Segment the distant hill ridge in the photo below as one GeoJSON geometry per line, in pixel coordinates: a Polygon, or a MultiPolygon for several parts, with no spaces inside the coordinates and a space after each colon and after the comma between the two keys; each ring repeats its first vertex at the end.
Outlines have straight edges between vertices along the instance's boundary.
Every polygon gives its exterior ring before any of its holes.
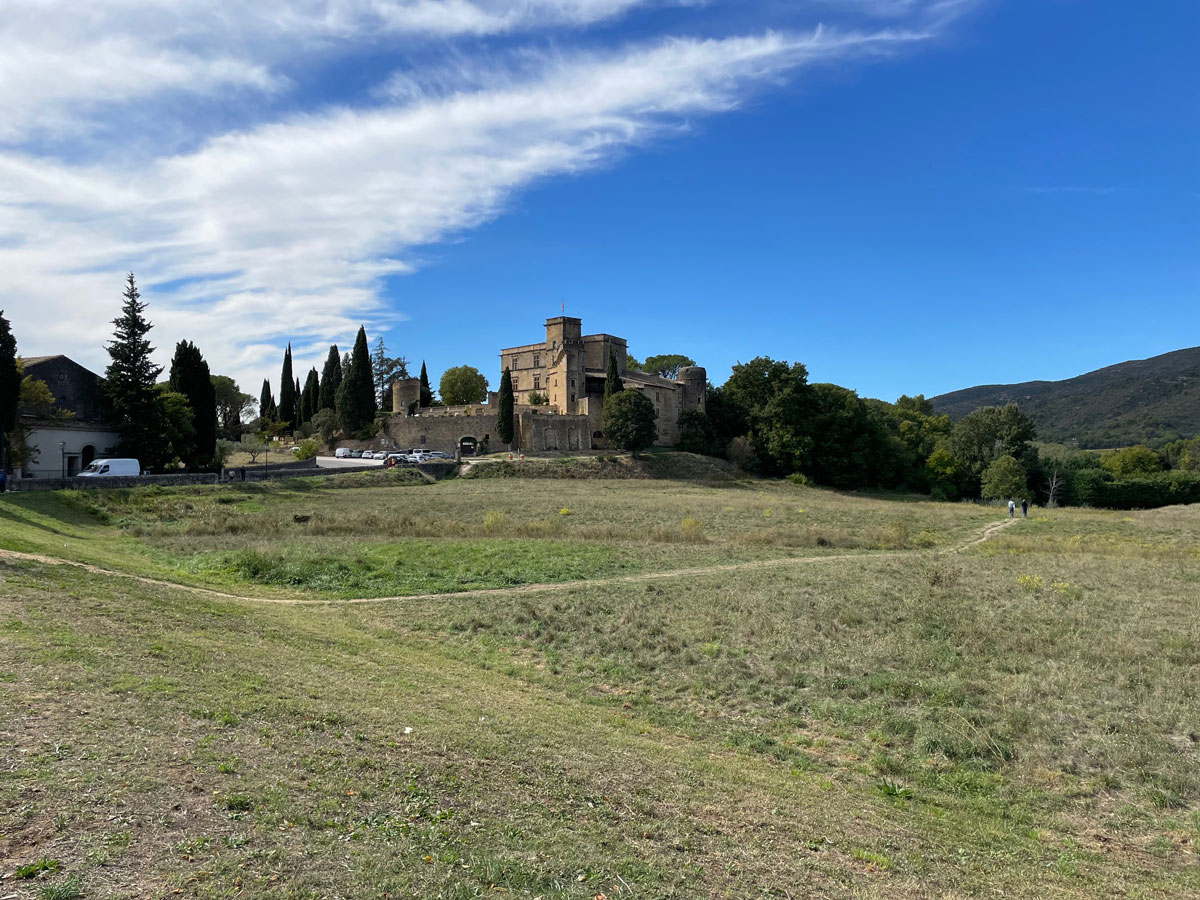
{"type": "Polygon", "coordinates": [[[1200,435],[1200,347],[1192,347],[1141,360],[1123,362],[1062,381],[1036,381],[1007,385],[981,385],[930,398],[936,411],[958,419],[979,407],[1016,403],[1036,422],[1039,440],[1076,443],[1083,448],[1117,447],[1138,443],[1160,445],[1168,441],[1200,435]]]}

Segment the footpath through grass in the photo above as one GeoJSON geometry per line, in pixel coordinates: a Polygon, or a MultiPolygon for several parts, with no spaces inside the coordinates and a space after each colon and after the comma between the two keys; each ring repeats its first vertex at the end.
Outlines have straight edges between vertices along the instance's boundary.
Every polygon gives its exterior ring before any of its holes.
{"type": "MultiPolygon", "coordinates": [[[[89,897],[716,897],[1196,897],[1200,888],[1193,843],[1200,838],[1200,619],[1200,510],[1040,513],[961,555],[937,555],[999,517],[996,510],[843,496],[784,485],[713,486],[482,481],[407,488],[205,490],[49,500],[15,510],[42,523],[27,545],[47,553],[53,540],[139,570],[208,561],[250,592],[268,591],[273,574],[235,571],[251,527],[274,530],[284,551],[341,561],[361,551],[384,572],[413,571],[421,584],[503,583],[532,566],[572,582],[632,558],[648,570],[711,552],[722,558],[853,552],[853,559],[626,584],[584,584],[524,594],[294,607],[230,602],[44,564],[0,562],[0,870],[4,893],[33,897],[75,885],[89,897]],[[701,534],[678,538],[685,516],[701,534]]],[[[312,577],[278,588],[302,597],[345,590],[312,577]]],[[[4,524],[2,546],[20,536],[4,524]]]]}

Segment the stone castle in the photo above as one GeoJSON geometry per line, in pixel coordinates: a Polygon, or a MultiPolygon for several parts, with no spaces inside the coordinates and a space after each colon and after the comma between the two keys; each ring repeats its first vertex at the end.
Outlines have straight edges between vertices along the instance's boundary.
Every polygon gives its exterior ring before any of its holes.
{"type": "MultiPolygon", "coordinates": [[[[513,381],[516,445],[525,450],[582,450],[607,448],[600,421],[609,355],[614,355],[624,388],[638,390],[650,399],[656,412],[659,445],[672,446],[679,442],[678,418],[683,411],[705,407],[706,370],[697,366],[680,368],[677,381],[627,368],[627,340],[607,334],[583,335],[580,318],[558,316],[545,321],[545,341],[500,350],[501,371],[508,367],[513,381]],[[530,402],[535,393],[545,402],[536,405],[530,402]]],[[[419,408],[420,379],[409,378],[393,383],[393,409],[397,411],[389,422],[388,433],[393,444],[399,447],[425,446],[432,450],[473,452],[480,443],[499,450],[496,432],[498,393],[489,391],[488,403],[456,407],[419,408]]]]}

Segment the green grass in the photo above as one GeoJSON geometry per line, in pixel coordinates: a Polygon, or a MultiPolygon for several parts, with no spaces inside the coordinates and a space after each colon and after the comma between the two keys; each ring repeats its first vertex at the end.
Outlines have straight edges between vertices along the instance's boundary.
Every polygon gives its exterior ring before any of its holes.
{"type": "Polygon", "coordinates": [[[31,890],[81,889],[87,897],[481,897],[606,898],[881,897],[1196,897],[1200,887],[1192,846],[1200,837],[1199,510],[1041,512],[962,554],[940,555],[1000,517],[998,509],[843,495],[785,485],[491,479],[409,487],[369,480],[353,489],[298,485],[76,496],[27,495],[1,509],[41,523],[32,535],[0,516],[0,542],[101,558],[124,571],[230,585],[275,599],[445,593],[436,599],[302,606],[226,601],[52,565],[0,561],[0,759],[14,761],[0,770],[0,872],[53,859],[59,866],[20,882],[31,890]],[[794,556],[816,561],[667,578],[601,582],[604,577],[794,556]],[[458,595],[455,589],[563,581],[540,591],[458,595]],[[679,535],[685,517],[702,523],[702,534],[679,535]]]}

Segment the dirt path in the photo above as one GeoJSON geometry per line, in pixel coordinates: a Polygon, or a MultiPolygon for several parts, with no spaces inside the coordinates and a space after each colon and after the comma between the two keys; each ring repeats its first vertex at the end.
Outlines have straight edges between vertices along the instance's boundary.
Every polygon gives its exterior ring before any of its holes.
{"type": "MultiPolygon", "coordinates": [[[[44,564],[74,566],[90,574],[127,579],[142,584],[185,591],[215,599],[297,606],[309,605],[371,604],[404,601],[422,601],[495,596],[513,596],[553,590],[650,582],[657,580],[702,576],[724,572],[775,568],[792,565],[863,559],[897,558],[914,555],[914,551],[891,551],[871,553],[786,557],[726,564],[571,581],[528,584],[508,587],[395,596],[343,599],[296,599],[241,595],[106,569],[93,565],[49,556],[0,549],[0,560],[7,559],[36,562],[44,564]]],[[[1015,518],[986,525],[977,537],[942,552],[955,554],[981,544],[1016,522],[1015,518]]]]}

